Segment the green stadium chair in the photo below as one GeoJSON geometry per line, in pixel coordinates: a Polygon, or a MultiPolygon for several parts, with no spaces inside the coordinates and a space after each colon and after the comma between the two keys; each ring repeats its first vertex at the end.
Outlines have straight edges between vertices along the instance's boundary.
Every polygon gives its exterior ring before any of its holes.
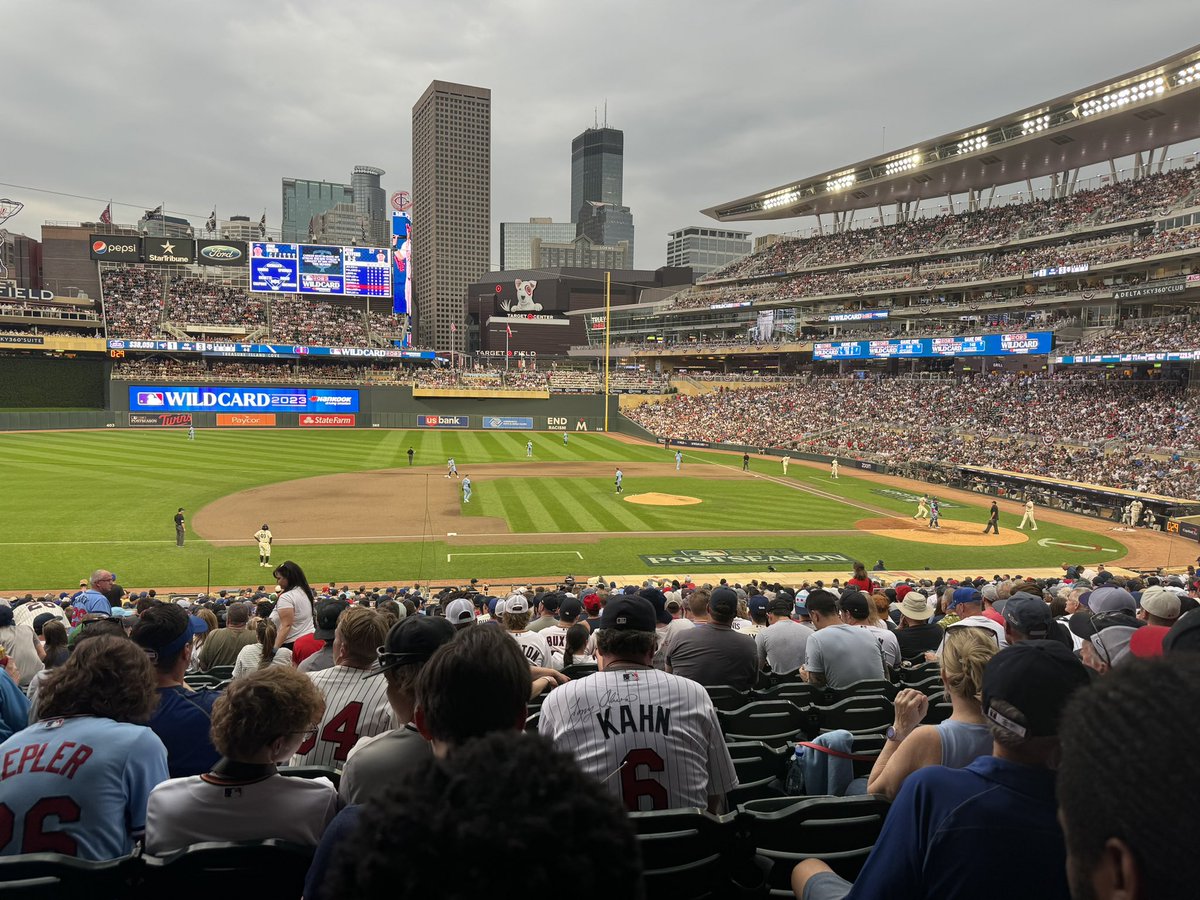
{"type": "Polygon", "coordinates": [[[889,681],[881,679],[870,679],[858,681],[839,689],[826,688],[825,706],[854,696],[882,696],[894,701],[899,689],[896,685],[889,681]]]}
{"type": "Polygon", "coordinates": [[[820,732],[843,729],[855,733],[884,732],[894,721],[894,709],[892,701],[882,696],[852,696],[827,706],[814,706],[811,711],[814,716],[820,732]]]}
{"type": "Polygon", "coordinates": [[[928,696],[932,696],[944,692],[944,686],[940,674],[935,674],[922,680],[913,682],[906,683],[901,687],[908,688],[920,691],[928,696]]]}
{"type": "Polygon", "coordinates": [[[77,897],[93,897],[97,900],[111,900],[128,895],[141,862],[136,855],[108,861],[89,861],[54,853],[37,853],[0,857],[0,897],[28,900],[61,900],[77,897]]]}
{"type": "Polygon", "coordinates": [[[755,701],[731,712],[717,711],[726,742],[759,741],[775,746],[805,738],[809,718],[798,706],[787,700],[755,701]]]}
{"type": "Polygon", "coordinates": [[[234,666],[213,666],[206,674],[219,681],[224,681],[232,679],[234,666]]]}
{"type": "Polygon", "coordinates": [[[900,668],[899,673],[899,679],[902,686],[907,686],[914,682],[921,681],[931,676],[940,674],[940,663],[936,661],[925,663],[923,653],[919,658],[919,663],[910,668],[900,668]]]}
{"type": "Polygon", "coordinates": [[[540,716],[540,710],[528,716],[525,722],[525,730],[527,733],[538,734],[540,716]]]}
{"type": "Polygon", "coordinates": [[[674,809],[659,811],[630,813],[629,818],[637,832],[642,852],[646,897],[655,900],[719,900],[738,895],[734,889],[734,880],[741,884],[762,879],[753,862],[754,854],[752,846],[736,840],[736,813],[718,817],[700,809],[674,809]]]}
{"type": "Polygon", "coordinates": [[[215,896],[255,898],[253,900],[294,900],[302,894],[304,880],[315,849],[273,839],[262,841],[200,843],[160,856],[144,856],[144,875],[143,896],[169,897],[173,900],[211,900],[215,896]]]}
{"type": "Polygon", "coordinates": [[[779,699],[786,699],[803,708],[823,700],[825,695],[823,688],[800,681],[801,682],[786,682],[755,692],[755,698],[760,700],[779,699]]]}
{"type": "Polygon", "coordinates": [[[727,685],[714,685],[704,687],[716,709],[728,712],[738,709],[750,702],[752,698],[749,694],[727,685]]]}
{"type": "Polygon", "coordinates": [[[772,746],[760,741],[728,742],[726,747],[734,764],[740,782],[748,783],[771,777],[782,780],[785,775],[788,762],[793,751],[793,745],[789,743],[776,746],[772,746]]]}
{"type": "Polygon", "coordinates": [[[582,664],[574,664],[565,667],[562,671],[564,675],[571,679],[581,678],[598,672],[598,667],[594,664],[582,664]]]}

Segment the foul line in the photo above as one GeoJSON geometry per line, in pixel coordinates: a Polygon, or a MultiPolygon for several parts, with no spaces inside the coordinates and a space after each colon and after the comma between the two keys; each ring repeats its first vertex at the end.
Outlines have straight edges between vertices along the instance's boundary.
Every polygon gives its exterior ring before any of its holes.
{"type": "Polygon", "coordinates": [[[585,557],[578,551],[565,551],[499,551],[477,552],[462,552],[455,554],[447,554],[447,562],[450,563],[454,555],[463,556],[511,555],[551,555],[574,554],[581,560],[585,557]]]}

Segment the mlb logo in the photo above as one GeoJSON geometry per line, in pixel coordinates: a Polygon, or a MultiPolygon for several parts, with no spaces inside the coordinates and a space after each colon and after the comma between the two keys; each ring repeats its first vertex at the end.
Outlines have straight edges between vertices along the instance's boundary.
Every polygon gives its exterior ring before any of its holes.
{"type": "Polygon", "coordinates": [[[139,405],[144,406],[164,406],[164,401],[163,393],[158,392],[139,392],[137,395],[139,405]]]}

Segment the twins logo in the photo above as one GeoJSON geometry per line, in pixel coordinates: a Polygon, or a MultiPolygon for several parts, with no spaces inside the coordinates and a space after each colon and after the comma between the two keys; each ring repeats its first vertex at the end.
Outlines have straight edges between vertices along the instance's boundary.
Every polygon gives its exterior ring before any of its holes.
{"type": "Polygon", "coordinates": [[[538,282],[534,280],[526,280],[516,279],[514,283],[516,288],[516,301],[501,300],[499,305],[504,312],[534,312],[542,310],[542,305],[534,302],[534,293],[538,282]]]}

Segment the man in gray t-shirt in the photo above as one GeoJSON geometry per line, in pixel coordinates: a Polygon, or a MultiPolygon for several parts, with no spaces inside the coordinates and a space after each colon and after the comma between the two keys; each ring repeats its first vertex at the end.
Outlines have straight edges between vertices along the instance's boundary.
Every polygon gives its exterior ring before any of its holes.
{"type": "Polygon", "coordinates": [[[688,678],[705,686],[729,685],[740,691],[750,690],[754,685],[758,675],[758,657],[753,638],[734,631],[730,625],[737,612],[737,595],[731,588],[721,587],[713,590],[708,602],[709,622],[681,632],[674,636],[667,651],[666,661],[667,671],[688,678]]]}
{"type": "Polygon", "coordinates": [[[805,661],[808,639],[814,634],[813,629],[791,620],[794,604],[787,596],[781,596],[770,602],[767,608],[768,626],[756,635],[760,665],[777,674],[789,674],[798,671],[805,661]]]}
{"type": "Polygon", "coordinates": [[[844,623],[840,615],[837,599],[828,591],[812,591],[807,598],[807,607],[816,632],[807,640],[805,660],[801,675],[805,681],[839,690],[861,680],[885,678],[881,647],[872,630],[844,623]]]}

